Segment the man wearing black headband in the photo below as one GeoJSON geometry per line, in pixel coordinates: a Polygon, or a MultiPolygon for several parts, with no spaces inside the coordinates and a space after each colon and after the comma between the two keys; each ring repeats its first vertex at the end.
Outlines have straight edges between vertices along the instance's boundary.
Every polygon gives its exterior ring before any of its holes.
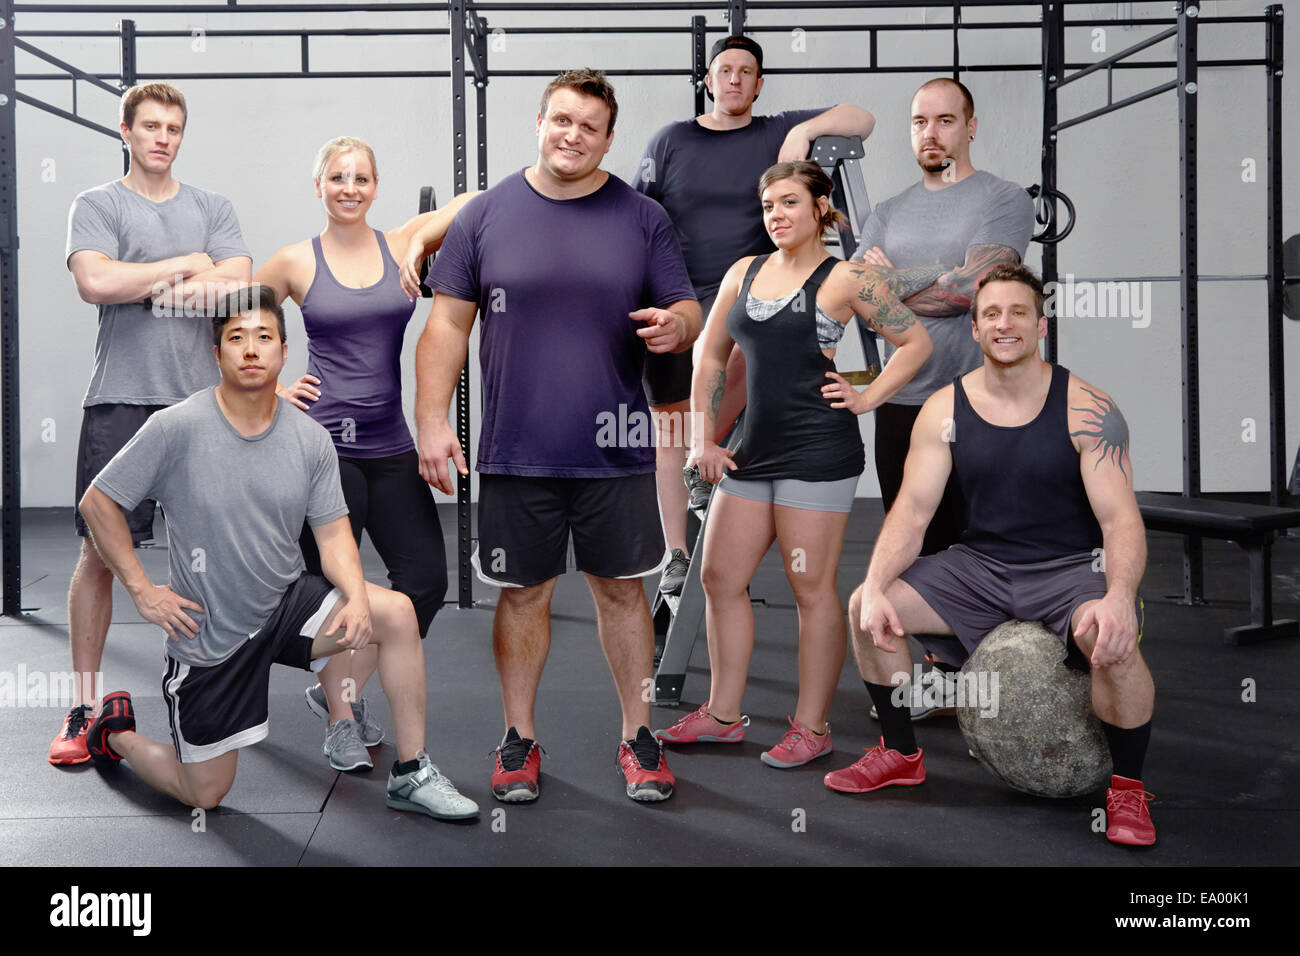
{"type": "MultiPolygon", "coordinates": [[[[763,87],[761,46],[746,36],[728,36],[717,41],[711,49],[705,90],[714,104],[712,112],[662,127],[649,142],[632,185],[661,204],[670,216],[706,321],[723,275],[737,259],[774,250],[762,222],[756,187],[761,174],[775,162],[806,158],[813,140],[824,135],[869,136],[876,123],[872,113],[847,103],[824,110],[793,110],[767,116],[753,114],[753,105],[763,87]]],[[[680,594],[687,571],[686,528],[687,492],[680,478],[686,458],[692,364],[690,352],[650,356],[646,363],[645,388],[657,422],[657,471],[661,510],[672,558],[660,581],[661,592],[680,594]]],[[[734,383],[717,414],[718,428],[727,429],[744,404],[744,362],[736,349],[727,370],[727,383],[734,383]]]]}

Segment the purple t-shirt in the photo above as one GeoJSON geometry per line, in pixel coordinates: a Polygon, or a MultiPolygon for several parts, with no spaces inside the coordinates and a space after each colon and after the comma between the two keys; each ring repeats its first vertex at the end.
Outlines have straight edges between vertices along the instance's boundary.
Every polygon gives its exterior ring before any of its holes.
{"type": "Polygon", "coordinates": [[[481,318],[480,357],[484,398],[477,466],[480,473],[573,478],[616,477],[654,472],[656,451],[641,379],[647,350],[629,313],[644,307],[662,307],[695,297],[673,230],[663,209],[612,175],[596,192],[570,201],[549,199],[532,188],[521,171],[508,177],[467,206],[454,219],[427,280],[432,289],[457,299],[477,302],[481,318]]]}

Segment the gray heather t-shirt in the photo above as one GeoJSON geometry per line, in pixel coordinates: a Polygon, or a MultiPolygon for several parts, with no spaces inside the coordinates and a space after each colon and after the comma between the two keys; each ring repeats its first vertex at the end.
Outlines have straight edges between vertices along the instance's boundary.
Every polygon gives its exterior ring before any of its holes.
{"type": "Polygon", "coordinates": [[[348,514],[339,478],[338,458],[326,429],[283,399],[278,399],[275,418],[267,430],[250,438],[240,435],[222,413],[211,387],[155,414],[95,478],[94,485],[128,511],[145,498],[157,499],[167,516],[170,586],[176,593],[201,605],[206,613],[190,612],[201,625],[197,637],[166,641],[169,656],[192,666],[210,666],[224,660],[261,628],[291,583],[305,571],[298,540],[305,520],[318,526],[348,514]]]}
{"type": "MultiPolygon", "coordinates": [[[[880,246],[895,267],[904,268],[933,264],[962,265],[969,245],[996,244],[1010,247],[1023,259],[1032,234],[1033,206],[1025,188],[980,170],[963,180],[939,190],[928,190],[920,182],[876,206],[863,228],[860,250],[880,246]]],[[[933,353],[914,378],[889,400],[896,405],[921,405],[934,392],[982,363],[982,352],[971,335],[970,312],[941,317],[918,316],[933,340],[933,353]]],[[[886,342],[881,342],[886,362],[896,350],[886,342]]]]}
{"type": "MultiPolygon", "coordinates": [[[[234,208],[226,197],[182,183],[176,196],[162,202],[152,202],[116,181],[80,193],[71,205],[65,261],[80,250],[97,251],[116,261],[144,263],[205,251],[215,263],[233,257],[252,256],[242,238],[234,208]]],[[[219,380],[212,353],[211,320],[203,314],[156,317],[147,298],[141,302],[97,306],[99,319],[93,371],[82,406],[110,403],[121,404],[170,405],[219,380]]]]}

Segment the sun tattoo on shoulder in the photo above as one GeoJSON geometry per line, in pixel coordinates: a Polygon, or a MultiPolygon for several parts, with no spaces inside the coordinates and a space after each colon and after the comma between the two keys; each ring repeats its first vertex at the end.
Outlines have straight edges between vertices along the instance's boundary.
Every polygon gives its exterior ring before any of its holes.
{"type": "Polygon", "coordinates": [[[1091,395],[1095,405],[1087,408],[1071,408],[1092,417],[1083,420],[1087,429],[1071,432],[1071,436],[1078,436],[1095,439],[1096,443],[1092,449],[1093,453],[1102,450],[1094,469],[1104,461],[1111,460],[1126,478],[1125,462],[1128,458],[1129,430],[1125,419],[1115,403],[1107,396],[1102,395],[1081,384],[1081,389],[1091,395]]]}

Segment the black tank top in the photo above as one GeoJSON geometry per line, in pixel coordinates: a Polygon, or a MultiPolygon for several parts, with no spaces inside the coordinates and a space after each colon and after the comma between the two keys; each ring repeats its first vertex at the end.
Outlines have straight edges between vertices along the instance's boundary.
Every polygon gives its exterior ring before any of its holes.
{"type": "Polygon", "coordinates": [[[818,289],[838,260],[830,256],[821,263],[787,305],[762,322],[749,317],[746,307],[752,280],[768,256],[758,256],[748,269],[738,298],[726,318],[728,332],[745,355],[747,396],[741,444],[733,460],[739,467],[727,474],[741,480],[795,479],[809,481],[832,481],[861,475],[866,461],[856,415],[846,409],[833,409],[821,393],[822,386],[830,382],[825,373],[836,368],[817,346],[815,305],[818,289]]]}
{"type": "Polygon", "coordinates": [[[972,409],[959,377],[954,379],[954,425],[951,447],[954,471],[968,512],[967,526],[960,543],[1007,564],[1035,563],[1100,548],[1103,536],[1087,498],[1080,471],[1080,456],[1069,436],[1067,397],[1070,371],[1060,366],[1052,366],[1052,378],[1045,404],[1039,414],[1026,425],[1010,427],[991,425],[972,409]]]}

